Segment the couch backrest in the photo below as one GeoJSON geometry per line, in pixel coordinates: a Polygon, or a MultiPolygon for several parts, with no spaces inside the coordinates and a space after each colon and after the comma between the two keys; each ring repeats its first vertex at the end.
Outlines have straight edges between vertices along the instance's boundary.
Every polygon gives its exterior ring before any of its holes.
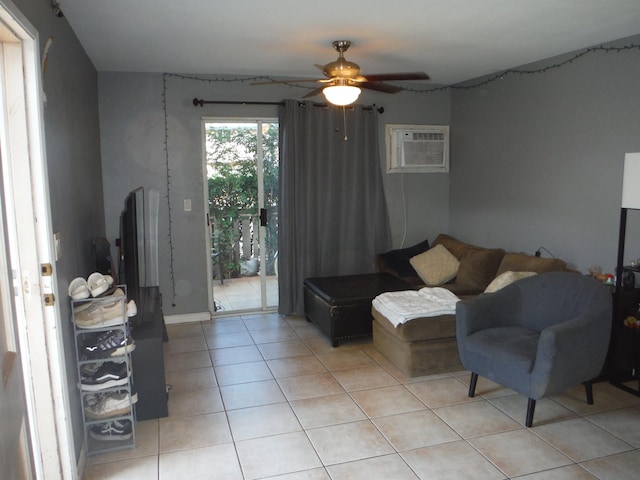
{"type": "Polygon", "coordinates": [[[519,253],[510,252],[505,254],[496,272],[496,276],[508,271],[523,272],[530,272],[543,273],[557,271],[568,271],[567,265],[563,260],[555,258],[545,258],[519,253]]]}
{"type": "Polygon", "coordinates": [[[459,295],[469,294],[472,293],[477,294],[483,291],[491,281],[495,278],[497,270],[505,254],[505,250],[498,248],[489,248],[481,247],[466,243],[445,234],[441,234],[434,240],[433,245],[442,245],[455,256],[460,262],[459,268],[455,281],[455,286],[450,290],[459,295]]]}
{"type": "Polygon", "coordinates": [[[441,244],[459,260],[471,249],[480,249],[484,247],[476,246],[459,240],[447,234],[439,234],[433,242],[432,241],[431,247],[441,244]]]}

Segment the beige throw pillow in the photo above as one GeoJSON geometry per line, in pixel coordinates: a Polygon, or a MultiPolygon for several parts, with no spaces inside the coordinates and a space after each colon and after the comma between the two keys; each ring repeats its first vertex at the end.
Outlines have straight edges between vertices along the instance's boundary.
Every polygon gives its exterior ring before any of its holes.
{"type": "Polygon", "coordinates": [[[444,284],[455,277],[457,273],[459,265],[459,260],[442,245],[438,245],[410,259],[411,264],[425,284],[429,286],[435,286],[444,284]]]}
{"type": "Polygon", "coordinates": [[[508,271],[499,275],[489,284],[485,290],[485,293],[490,293],[495,292],[516,281],[525,278],[533,276],[537,274],[536,272],[520,272],[508,271]]]}

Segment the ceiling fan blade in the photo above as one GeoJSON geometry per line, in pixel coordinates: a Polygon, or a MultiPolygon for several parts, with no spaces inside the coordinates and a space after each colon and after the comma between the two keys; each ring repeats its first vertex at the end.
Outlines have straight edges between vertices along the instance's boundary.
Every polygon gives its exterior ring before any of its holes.
{"type": "Polygon", "coordinates": [[[323,90],[326,87],[320,87],[322,88],[318,88],[311,91],[302,97],[303,98],[309,98],[321,94],[323,90]]]}
{"type": "Polygon", "coordinates": [[[367,81],[380,81],[403,80],[429,80],[430,78],[426,73],[422,72],[406,72],[402,73],[398,73],[376,74],[370,74],[364,75],[367,81]]]}
{"type": "Polygon", "coordinates": [[[379,91],[384,93],[388,93],[392,94],[397,93],[403,90],[403,88],[396,86],[383,83],[379,82],[363,82],[358,85],[359,87],[367,89],[379,91]]]}

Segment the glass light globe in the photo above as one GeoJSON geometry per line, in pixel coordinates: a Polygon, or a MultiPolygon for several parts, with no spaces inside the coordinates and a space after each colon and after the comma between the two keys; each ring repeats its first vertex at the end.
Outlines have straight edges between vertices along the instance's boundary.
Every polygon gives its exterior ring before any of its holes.
{"type": "Polygon", "coordinates": [[[349,105],[355,102],[361,93],[361,89],[357,87],[345,85],[326,86],[323,90],[323,93],[328,101],[334,105],[343,106],[349,105]]]}

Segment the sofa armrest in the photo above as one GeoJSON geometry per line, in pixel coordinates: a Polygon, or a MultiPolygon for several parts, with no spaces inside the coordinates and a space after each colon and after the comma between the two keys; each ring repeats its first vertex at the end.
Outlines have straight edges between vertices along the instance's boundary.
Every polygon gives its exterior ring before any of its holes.
{"type": "MultiPolygon", "coordinates": [[[[418,283],[423,283],[415,270],[411,265],[409,261],[411,258],[429,249],[429,243],[427,239],[417,244],[409,247],[392,250],[382,253],[376,255],[375,261],[378,272],[386,272],[399,277],[407,279],[415,279],[418,283]]],[[[411,283],[417,283],[413,281],[411,283]]]]}
{"type": "Polygon", "coordinates": [[[559,393],[570,387],[576,383],[575,379],[580,377],[584,381],[590,380],[599,374],[604,363],[608,349],[610,334],[610,323],[602,320],[610,318],[610,313],[605,311],[588,311],[570,320],[554,325],[543,330],[540,336],[536,358],[531,377],[532,398],[539,398],[544,395],[559,393]],[[545,383],[538,379],[546,379],[545,383]]]}
{"type": "Polygon", "coordinates": [[[463,339],[477,331],[488,328],[518,324],[521,316],[521,297],[519,289],[509,286],[494,293],[479,295],[473,298],[463,300],[457,303],[456,308],[456,323],[457,335],[459,339],[463,339]]]}

